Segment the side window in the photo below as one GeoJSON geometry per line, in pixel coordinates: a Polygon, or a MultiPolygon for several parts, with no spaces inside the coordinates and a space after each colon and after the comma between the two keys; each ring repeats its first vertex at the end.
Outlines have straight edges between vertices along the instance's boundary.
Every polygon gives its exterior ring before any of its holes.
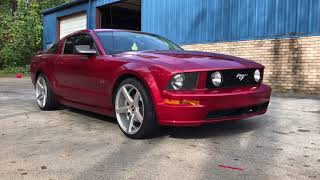
{"type": "Polygon", "coordinates": [[[95,43],[94,42],[90,35],[86,34],[77,34],[79,35],[75,35],[68,38],[67,39],[65,43],[64,54],[76,54],[74,47],[74,46],[79,45],[87,45],[91,48],[89,49],[96,49],[95,43]]]}
{"type": "Polygon", "coordinates": [[[56,54],[58,50],[59,46],[59,43],[54,43],[53,45],[47,52],[51,54],[56,54]]]}
{"type": "Polygon", "coordinates": [[[90,47],[90,49],[94,49],[95,47],[94,48],[94,43],[91,37],[87,34],[81,34],[81,36],[80,34],[76,40],[75,45],[89,45],[90,47]]]}
{"type": "Polygon", "coordinates": [[[73,46],[74,48],[75,40],[77,35],[69,37],[68,37],[65,42],[64,50],[64,54],[73,54],[73,46]]]}

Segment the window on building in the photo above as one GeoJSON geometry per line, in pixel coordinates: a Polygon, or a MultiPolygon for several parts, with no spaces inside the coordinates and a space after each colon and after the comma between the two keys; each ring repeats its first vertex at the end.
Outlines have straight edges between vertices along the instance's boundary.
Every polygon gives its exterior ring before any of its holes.
{"type": "Polygon", "coordinates": [[[136,30],[140,31],[141,29],[141,0],[127,0],[123,1],[119,1],[100,7],[99,10],[101,13],[100,24],[101,27],[98,28],[115,29],[121,29],[136,30]]]}

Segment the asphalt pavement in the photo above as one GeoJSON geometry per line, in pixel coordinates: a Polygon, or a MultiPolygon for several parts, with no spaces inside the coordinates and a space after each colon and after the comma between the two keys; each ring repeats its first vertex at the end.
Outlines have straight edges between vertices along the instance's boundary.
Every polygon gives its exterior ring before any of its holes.
{"type": "Polygon", "coordinates": [[[313,97],[298,97],[272,96],[269,111],[264,115],[241,120],[219,123],[200,127],[184,128],[177,128],[163,127],[154,138],[142,140],[133,140],[124,136],[118,127],[115,119],[79,110],[64,107],[55,111],[41,111],[36,104],[33,87],[29,78],[0,78],[0,179],[94,179],[320,179],[320,100],[313,97]]]}

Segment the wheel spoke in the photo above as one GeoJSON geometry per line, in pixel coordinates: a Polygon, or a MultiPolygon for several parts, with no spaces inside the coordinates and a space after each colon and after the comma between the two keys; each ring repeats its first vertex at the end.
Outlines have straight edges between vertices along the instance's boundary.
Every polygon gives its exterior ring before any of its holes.
{"type": "Polygon", "coordinates": [[[137,120],[141,123],[143,122],[143,118],[139,111],[137,109],[135,112],[134,110],[134,115],[137,120]]]}
{"type": "Polygon", "coordinates": [[[134,115],[132,115],[132,117],[130,119],[130,123],[128,128],[128,132],[131,133],[132,131],[133,126],[134,127],[133,121],[134,123],[134,115]]]}
{"type": "Polygon", "coordinates": [[[40,83],[40,79],[37,83],[38,86],[42,89],[44,89],[43,85],[40,83]]]}
{"type": "Polygon", "coordinates": [[[133,101],[135,106],[138,107],[139,107],[140,95],[137,91],[134,97],[134,100],[133,101]]]}
{"type": "Polygon", "coordinates": [[[132,98],[125,87],[122,87],[122,92],[128,102],[133,103],[133,99],[132,98]]]}
{"type": "Polygon", "coordinates": [[[39,94],[36,98],[39,100],[44,98],[44,95],[40,93],[39,94]]]}
{"type": "Polygon", "coordinates": [[[46,100],[46,95],[47,94],[43,95],[42,104],[43,108],[45,106],[46,100]]]}
{"type": "Polygon", "coordinates": [[[116,113],[123,114],[123,113],[127,113],[129,109],[129,107],[127,106],[125,107],[121,107],[116,109],[116,113]]]}

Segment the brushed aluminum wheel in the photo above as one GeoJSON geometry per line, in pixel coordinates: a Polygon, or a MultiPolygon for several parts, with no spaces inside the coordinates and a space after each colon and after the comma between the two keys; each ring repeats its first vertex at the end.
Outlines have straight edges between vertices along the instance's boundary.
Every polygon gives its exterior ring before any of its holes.
{"type": "Polygon", "coordinates": [[[116,116],[118,123],[120,127],[125,133],[129,134],[133,134],[137,133],[140,129],[143,123],[144,115],[144,104],[143,100],[139,91],[136,87],[131,84],[123,84],[118,90],[115,100],[115,108],[116,116]]]}
{"type": "Polygon", "coordinates": [[[35,91],[36,95],[37,102],[40,107],[43,108],[44,108],[47,102],[48,91],[47,86],[45,79],[41,76],[40,75],[38,79],[37,79],[35,91]]]}

